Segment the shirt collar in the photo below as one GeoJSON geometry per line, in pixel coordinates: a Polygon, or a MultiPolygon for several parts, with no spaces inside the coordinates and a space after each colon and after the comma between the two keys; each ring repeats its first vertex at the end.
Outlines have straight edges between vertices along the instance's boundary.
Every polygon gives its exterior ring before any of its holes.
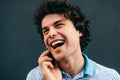
{"type": "Polygon", "coordinates": [[[83,53],[83,58],[84,56],[85,63],[83,71],[83,75],[86,76],[94,76],[96,71],[95,70],[95,65],[93,61],[87,57],[87,55],[83,53]]]}
{"type": "MultiPolygon", "coordinates": [[[[82,55],[83,55],[85,62],[84,68],[79,74],[74,77],[76,78],[81,77],[94,76],[95,76],[96,68],[95,70],[95,65],[93,61],[87,57],[87,55],[83,53],[82,55]]],[[[63,71],[62,70],[62,74],[65,76],[70,77],[71,77],[69,74],[63,71]],[[64,74],[65,74],[66,75],[64,75],[64,74]]],[[[75,78],[75,80],[76,80],[76,79],[75,78]]]]}

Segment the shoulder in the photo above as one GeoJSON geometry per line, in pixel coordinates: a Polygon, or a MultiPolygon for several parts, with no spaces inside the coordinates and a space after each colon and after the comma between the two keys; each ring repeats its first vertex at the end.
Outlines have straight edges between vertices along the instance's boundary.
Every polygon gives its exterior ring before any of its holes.
{"type": "Polygon", "coordinates": [[[39,67],[36,67],[30,71],[27,75],[26,80],[43,80],[43,76],[42,75],[39,67]]]}
{"type": "Polygon", "coordinates": [[[114,69],[106,67],[102,65],[95,62],[94,62],[96,69],[96,75],[99,76],[106,78],[108,78],[114,80],[120,80],[120,76],[118,72],[114,69]]]}

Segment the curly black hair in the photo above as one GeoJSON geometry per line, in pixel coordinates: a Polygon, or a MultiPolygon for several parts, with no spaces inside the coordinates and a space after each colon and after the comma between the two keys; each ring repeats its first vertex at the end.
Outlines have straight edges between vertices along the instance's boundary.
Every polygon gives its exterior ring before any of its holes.
{"type": "Polygon", "coordinates": [[[81,50],[83,51],[90,41],[91,41],[90,36],[91,35],[90,32],[90,22],[84,18],[86,17],[81,13],[80,8],[79,6],[75,5],[70,2],[66,0],[44,0],[38,7],[36,10],[34,17],[34,21],[37,25],[38,33],[40,33],[42,38],[43,38],[42,30],[41,25],[42,20],[46,15],[51,14],[57,13],[58,14],[64,14],[64,17],[67,19],[71,20],[73,23],[77,31],[78,29],[83,35],[84,36],[80,37],[80,42],[81,50]]]}

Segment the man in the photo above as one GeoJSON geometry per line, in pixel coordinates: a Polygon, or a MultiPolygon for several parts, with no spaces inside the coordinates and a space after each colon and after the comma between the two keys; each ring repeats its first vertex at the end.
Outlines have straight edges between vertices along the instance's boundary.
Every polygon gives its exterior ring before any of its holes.
{"type": "Polygon", "coordinates": [[[38,62],[39,66],[30,71],[28,75],[27,76],[27,80],[120,80],[120,75],[113,69],[108,68],[101,65],[93,61],[86,56],[83,52],[85,48],[88,44],[90,40],[90,28],[89,21],[86,20],[84,15],[81,12],[79,7],[75,5],[74,5],[66,0],[47,0],[49,1],[44,1],[37,9],[35,15],[35,19],[34,17],[35,22],[38,26],[38,29],[44,41],[47,50],[42,53],[38,60],[38,62]]]}

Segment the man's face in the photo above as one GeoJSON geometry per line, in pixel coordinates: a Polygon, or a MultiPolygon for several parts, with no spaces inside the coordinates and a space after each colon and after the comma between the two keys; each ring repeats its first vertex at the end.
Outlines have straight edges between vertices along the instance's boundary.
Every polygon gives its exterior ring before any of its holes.
{"type": "Polygon", "coordinates": [[[73,56],[71,55],[80,51],[80,47],[79,38],[83,35],[78,31],[76,30],[73,24],[70,20],[66,19],[63,14],[48,14],[50,15],[46,15],[43,19],[42,22],[41,26],[42,24],[42,31],[44,38],[44,42],[49,51],[51,52],[55,59],[59,61],[65,58],[68,58],[69,56],[73,56]]]}

